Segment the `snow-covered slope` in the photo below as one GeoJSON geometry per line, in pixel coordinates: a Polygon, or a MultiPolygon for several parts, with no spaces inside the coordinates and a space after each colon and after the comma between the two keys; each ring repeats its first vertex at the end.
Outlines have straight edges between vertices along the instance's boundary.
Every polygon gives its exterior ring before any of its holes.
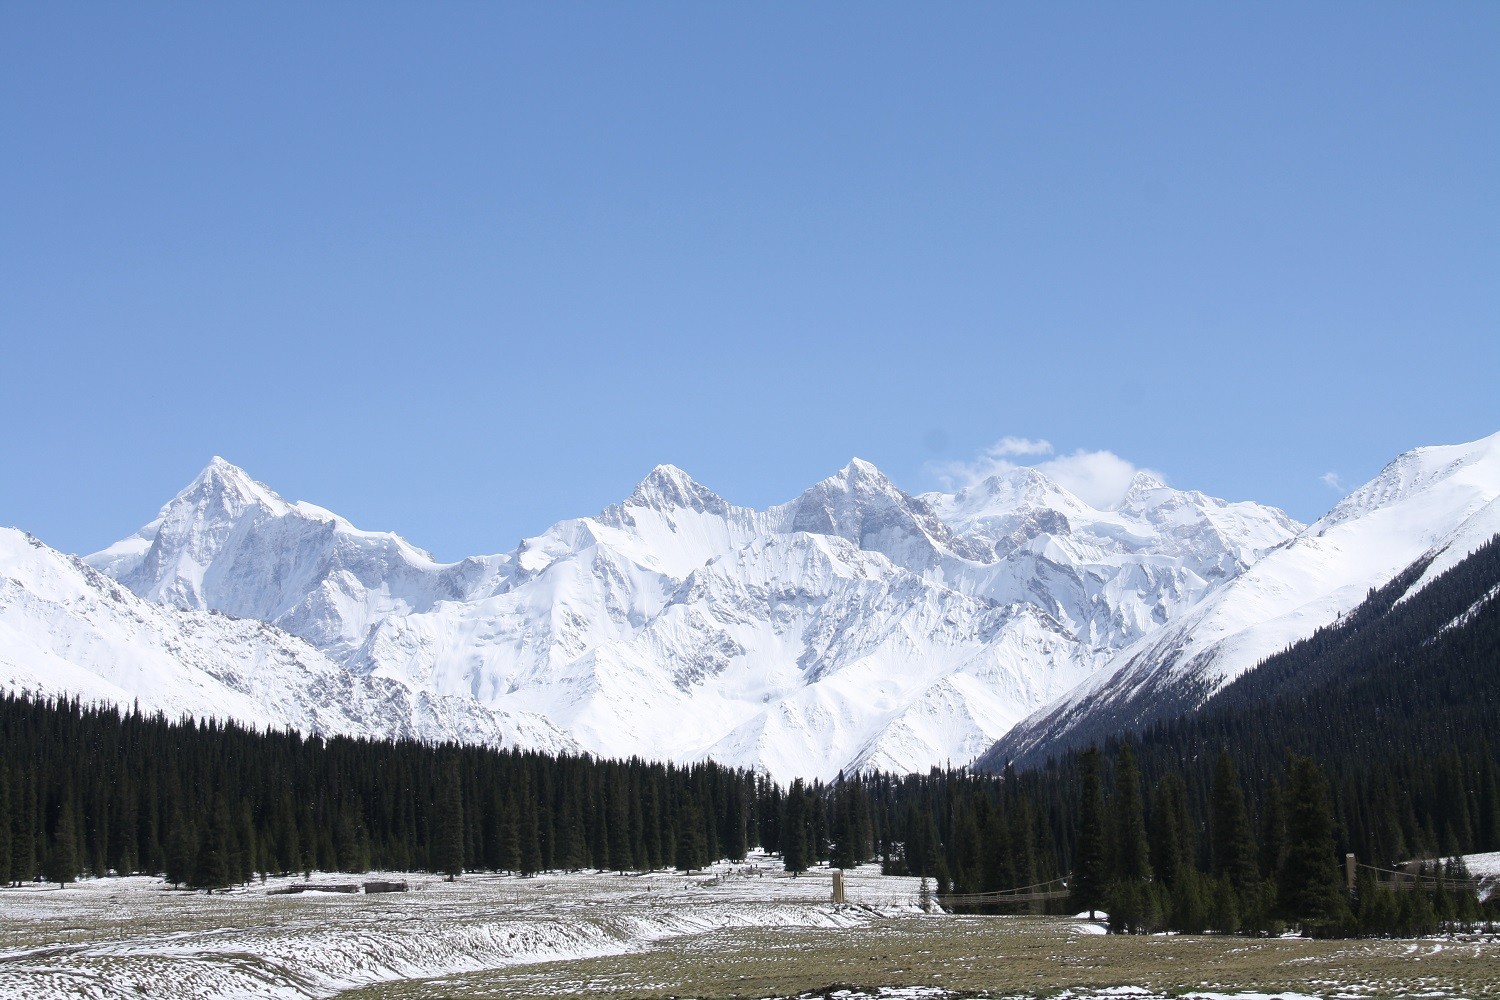
{"type": "Polygon", "coordinates": [[[373,625],[389,616],[424,611],[445,600],[461,600],[494,584],[508,569],[505,558],[475,559],[444,566],[394,534],[362,531],[328,511],[307,503],[290,503],[217,456],[197,478],[161,510],[158,517],[135,534],[88,558],[88,562],[149,600],[185,609],[213,610],[274,623],[340,658],[359,646],[373,625]]]}
{"type": "Polygon", "coordinates": [[[1034,470],[1007,473],[955,495],[908,496],[872,465],[858,460],[786,504],[762,511],[733,506],[674,467],[658,466],[624,501],[594,516],[561,522],[507,554],[441,564],[394,535],[362,531],[319,507],[287,501],[218,458],[144,529],[87,560],[143,597],[171,607],[258,619],[305,640],[353,676],[469,703],[511,719],[546,720],[592,752],[690,760],[706,756],[776,774],[830,777],[842,768],[913,770],[970,760],[1023,717],[1084,681],[1125,644],[1149,635],[1292,535],[1300,527],[1272,508],[1219,501],[1140,477],[1115,510],[1097,511],[1034,470]]]}
{"type": "Polygon", "coordinates": [[[1002,740],[991,759],[999,761],[1039,756],[1067,741],[1088,739],[1198,704],[1212,692],[1276,652],[1336,620],[1420,558],[1432,557],[1432,564],[1414,586],[1413,593],[1500,532],[1500,438],[1500,433],[1471,444],[1417,449],[1404,454],[1290,542],[1278,548],[1168,626],[1122,650],[1109,669],[1096,673],[1076,690],[1030,717],[1002,740]]]}
{"type": "Polygon", "coordinates": [[[544,719],[488,710],[471,700],[418,691],[396,680],[355,676],[305,642],[264,623],[217,613],[185,612],[143,600],[104,575],[14,529],[0,528],[0,688],[44,695],[66,695],[181,716],[231,718],[259,727],[291,727],[313,733],[527,744],[557,750],[577,749],[573,740],[544,719]]]}

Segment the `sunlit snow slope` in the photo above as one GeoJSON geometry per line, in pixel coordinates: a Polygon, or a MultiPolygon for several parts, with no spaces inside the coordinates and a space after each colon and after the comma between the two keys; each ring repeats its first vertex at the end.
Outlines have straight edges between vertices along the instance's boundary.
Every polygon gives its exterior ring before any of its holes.
{"type": "MultiPolygon", "coordinates": [[[[670,465],[657,468],[622,502],[593,517],[564,521],[506,554],[442,564],[392,534],[361,531],[323,508],[288,501],[217,458],[138,533],[87,559],[141,597],[178,609],[257,619],[304,640],[353,677],[456,700],[533,725],[514,739],[551,741],[560,730],[594,753],[692,760],[706,756],[776,774],[830,777],[846,767],[909,770],[970,761],[1027,714],[1065,694],[1105,665],[1119,648],[1151,636],[1301,528],[1275,509],[1174,490],[1143,474],[1114,509],[1097,511],[1033,469],[1005,473],[954,494],[907,495],[870,464],[858,460],[786,504],[762,511],[733,506],[670,465]]],[[[384,723],[376,714],[357,720],[374,730],[384,723]]]]}
{"type": "Polygon", "coordinates": [[[1065,744],[1098,738],[1199,704],[1213,691],[1275,653],[1338,619],[1421,557],[1434,556],[1432,564],[1414,586],[1413,593],[1500,532],[1500,438],[1498,434],[1470,444],[1423,448],[1408,452],[1285,545],[1272,552],[1168,626],[1127,646],[1110,666],[1055,703],[1034,714],[1005,737],[987,759],[993,764],[1037,759],[1065,744]]]}
{"type": "Polygon", "coordinates": [[[170,609],[139,598],[108,577],[14,529],[0,528],[0,688],[48,696],[67,695],[181,716],[232,718],[259,727],[293,727],[310,733],[400,737],[505,744],[521,742],[558,751],[576,749],[575,741],[542,718],[491,710],[470,700],[422,691],[395,679],[355,676],[304,641],[261,622],[214,613],[170,609]]]}

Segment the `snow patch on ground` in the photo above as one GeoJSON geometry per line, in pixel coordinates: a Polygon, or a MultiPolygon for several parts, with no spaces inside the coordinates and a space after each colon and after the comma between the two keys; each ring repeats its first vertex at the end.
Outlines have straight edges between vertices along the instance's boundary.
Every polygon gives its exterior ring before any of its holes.
{"type": "MultiPolygon", "coordinates": [[[[405,876],[414,891],[375,895],[330,893],[273,894],[300,879],[282,878],[212,896],[168,889],[157,878],[137,877],[86,880],[66,889],[31,887],[0,891],[0,997],[113,999],[149,995],[155,1000],[261,997],[291,1000],[326,997],[373,982],[437,977],[523,964],[605,956],[643,949],[655,941],[731,928],[770,927],[853,927],[885,914],[917,912],[918,880],[880,876],[876,867],[846,873],[847,905],[833,906],[827,871],[787,878],[762,857],[744,865],[720,865],[691,878],[668,872],[645,877],[590,873],[548,875],[530,879],[472,875],[451,883],[429,876],[405,876]]],[[[322,881],[356,881],[352,877],[327,874],[322,881]]]]}
{"type": "Polygon", "coordinates": [[[1500,852],[1485,853],[1466,855],[1463,859],[1471,875],[1480,880],[1479,898],[1486,900],[1493,898],[1500,889],[1500,852]]]}

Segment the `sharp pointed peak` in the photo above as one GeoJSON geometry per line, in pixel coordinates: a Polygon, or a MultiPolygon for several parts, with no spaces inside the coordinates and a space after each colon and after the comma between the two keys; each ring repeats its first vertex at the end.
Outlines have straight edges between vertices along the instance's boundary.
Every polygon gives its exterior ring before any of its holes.
{"type": "Polygon", "coordinates": [[[863,483],[895,489],[894,485],[888,476],[874,464],[858,457],[854,457],[843,467],[818,485],[835,484],[850,486],[863,483]]]}
{"type": "Polygon", "coordinates": [[[661,510],[685,508],[699,510],[727,510],[727,503],[715,493],[699,483],[683,469],[671,464],[659,464],[652,469],[637,485],[625,502],[626,506],[646,507],[661,510]]]}
{"type": "Polygon", "coordinates": [[[285,505],[285,501],[266,485],[253,479],[245,470],[220,456],[215,455],[190,483],[177,496],[169,507],[184,502],[194,502],[205,497],[214,497],[237,502],[241,504],[260,503],[272,506],[285,505]]]}
{"type": "Polygon", "coordinates": [[[1141,491],[1168,488],[1166,481],[1158,475],[1148,470],[1137,470],[1131,480],[1129,491],[1141,491]]]}
{"type": "Polygon", "coordinates": [[[885,477],[879,468],[872,463],[856,456],[851,458],[841,471],[841,474],[885,477]]]}
{"type": "Polygon", "coordinates": [[[248,479],[248,475],[243,469],[219,455],[214,455],[201,472],[199,478],[211,475],[236,476],[248,479]]]}
{"type": "Polygon", "coordinates": [[[642,480],[642,484],[657,482],[695,483],[693,477],[683,469],[671,463],[662,463],[655,466],[642,480]]]}

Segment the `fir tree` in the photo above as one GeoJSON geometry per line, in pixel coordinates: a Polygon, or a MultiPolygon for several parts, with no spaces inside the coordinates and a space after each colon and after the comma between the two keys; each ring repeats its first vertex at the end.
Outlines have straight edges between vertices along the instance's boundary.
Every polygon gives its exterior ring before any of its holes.
{"type": "Polygon", "coordinates": [[[1286,849],[1286,814],[1284,796],[1280,782],[1273,778],[1268,789],[1262,813],[1260,844],[1260,871],[1263,879],[1275,879],[1282,865],[1286,849]]]}
{"type": "Polygon", "coordinates": [[[174,885],[185,885],[191,882],[196,868],[198,834],[180,812],[175,813],[169,831],[169,840],[165,868],[166,881],[174,885]]]}
{"type": "Polygon", "coordinates": [[[695,870],[701,866],[704,852],[702,841],[701,819],[697,816],[695,808],[687,807],[680,814],[674,853],[674,865],[681,873],[695,870]]]}
{"type": "Polygon", "coordinates": [[[781,842],[784,870],[796,875],[807,870],[809,866],[807,837],[806,796],[801,778],[795,779],[785,798],[783,818],[781,824],[781,842]]]}
{"type": "Polygon", "coordinates": [[[1038,878],[1033,841],[1033,813],[1028,799],[1017,797],[1009,809],[1010,875],[1012,879],[1012,885],[999,888],[1020,888],[1037,884],[1038,878]]]}
{"type": "Polygon", "coordinates": [[[0,887],[9,886],[12,882],[12,824],[9,787],[9,773],[2,758],[0,758],[0,887]]]}
{"type": "MultiPolygon", "coordinates": [[[[513,806],[508,809],[502,822],[499,868],[511,873],[519,873],[521,869],[521,846],[520,823],[513,806]]],[[[581,848],[575,844],[575,862],[581,848]]],[[[573,870],[583,865],[578,861],[573,870]]]]}
{"type": "Polygon", "coordinates": [[[1145,881],[1151,879],[1150,848],[1147,837],[1140,788],[1140,778],[1133,750],[1127,742],[1121,746],[1117,769],[1114,805],[1115,878],[1124,881],[1145,881]]]}
{"type": "Polygon", "coordinates": [[[191,882],[192,887],[206,889],[211,893],[214,889],[227,887],[231,881],[231,852],[228,811],[221,796],[216,796],[199,842],[191,882]]]}
{"type": "Polygon", "coordinates": [[[458,762],[455,758],[444,769],[439,791],[438,814],[438,848],[437,867],[446,877],[448,881],[453,881],[464,871],[465,851],[465,824],[458,762]]]}
{"type": "Polygon", "coordinates": [[[1193,869],[1196,851],[1191,820],[1188,813],[1186,785],[1176,773],[1167,775],[1158,785],[1152,803],[1152,820],[1151,855],[1154,873],[1166,884],[1175,886],[1180,876],[1193,869]]]}
{"type": "Polygon", "coordinates": [[[724,846],[725,857],[732,862],[743,862],[748,853],[747,827],[745,803],[745,794],[737,788],[729,793],[726,811],[726,828],[727,836],[724,846]]]}
{"type": "Polygon", "coordinates": [[[76,834],[72,804],[65,799],[60,811],[46,855],[44,874],[48,882],[57,882],[60,888],[74,881],[78,873],[76,834]]]}
{"type": "Polygon", "coordinates": [[[1334,823],[1327,782],[1317,765],[1310,758],[1298,757],[1291,760],[1287,796],[1287,847],[1278,882],[1280,910],[1286,919],[1316,931],[1334,924],[1345,915],[1334,843],[1334,823]]]}
{"type": "Polygon", "coordinates": [[[15,796],[12,829],[12,877],[17,883],[33,880],[37,874],[36,832],[37,800],[36,783],[22,777],[23,793],[15,796]]]}
{"type": "Polygon", "coordinates": [[[622,873],[633,866],[629,812],[623,791],[618,789],[609,796],[610,805],[608,814],[609,820],[607,836],[608,852],[608,867],[622,873]]]}
{"type": "Polygon", "coordinates": [[[277,870],[284,873],[299,869],[301,862],[301,850],[295,815],[295,808],[288,792],[280,797],[280,807],[276,820],[277,870]]]}
{"type": "Polygon", "coordinates": [[[1070,889],[1074,905],[1089,912],[1091,920],[1106,900],[1110,878],[1107,858],[1103,800],[1100,776],[1101,756],[1096,746],[1080,754],[1082,797],[1079,812],[1078,839],[1070,889]]]}
{"type": "Polygon", "coordinates": [[[523,876],[533,876],[542,871],[543,860],[540,839],[539,821],[536,807],[529,797],[523,795],[522,819],[520,829],[520,871],[523,876]]]}
{"type": "Polygon", "coordinates": [[[1221,751],[1216,765],[1212,794],[1210,826],[1213,871],[1215,875],[1226,878],[1242,897],[1258,888],[1259,874],[1256,852],[1243,795],[1232,759],[1226,751],[1221,751]]]}

